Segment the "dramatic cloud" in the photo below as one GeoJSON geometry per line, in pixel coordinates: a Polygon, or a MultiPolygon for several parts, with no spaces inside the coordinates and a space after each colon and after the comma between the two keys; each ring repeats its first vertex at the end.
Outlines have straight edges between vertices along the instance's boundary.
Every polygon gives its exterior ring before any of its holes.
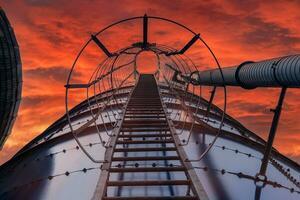
{"type": "MultiPolygon", "coordinates": [[[[134,16],[142,16],[144,13],[169,18],[182,23],[200,33],[212,48],[219,59],[222,66],[235,65],[247,60],[259,60],[291,54],[299,53],[300,47],[300,1],[269,0],[265,1],[245,1],[233,0],[224,2],[220,0],[208,1],[200,1],[196,0],[184,1],[175,0],[171,1],[151,0],[143,0],[139,1],[127,0],[122,1],[112,0],[108,1],[90,0],[83,1],[77,0],[3,0],[1,5],[6,12],[15,31],[20,47],[23,66],[23,99],[15,126],[11,135],[0,154],[0,164],[9,159],[15,152],[45,129],[65,112],[64,106],[65,82],[76,55],[90,35],[98,31],[105,26],[118,20],[134,16]]],[[[233,88],[228,88],[228,113],[242,122],[246,126],[266,139],[272,118],[272,116],[268,109],[276,107],[279,89],[258,89],[249,91],[233,88]]],[[[281,121],[275,141],[275,147],[288,156],[300,161],[300,126],[298,119],[300,108],[300,92],[296,89],[289,89],[285,102],[281,121]]],[[[134,23],[130,23],[105,33],[101,38],[110,50],[114,50],[137,41],[141,38],[141,28],[134,23]]],[[[149,41],[180,47],[192,37],[180,30],[174,30],[174,26],[159,24],[155,27],[151,23],[149,29],[152,33],[149,37],[149,41]]],[[[103,57],[99,49],[95,48],[88,52],[82,66],[83,68],[74,74],[74,81],[84,80],[90,72],[95,63],[99,62],[103,57]]],[[[199,68],[208,67],[212,63],[207,52],[194,47],[188,54],[198,63],[199,68]]],[[[215,103],[222,106],[222,99],[218,98],[215,103]]]]}

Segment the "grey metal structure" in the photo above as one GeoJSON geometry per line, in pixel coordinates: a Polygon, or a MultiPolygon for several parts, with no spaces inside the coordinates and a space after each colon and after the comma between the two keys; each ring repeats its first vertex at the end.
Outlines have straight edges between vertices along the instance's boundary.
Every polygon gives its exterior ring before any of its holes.
{"type": "MultiPolygon", "coordinates": [[[[266,141],[226,114],[226,92],[225,75],[212,51],[200,36],[184,26],[171,20],[146,15],[123,20],[108,26],[92,36],[80,52],[73,65],[66,86],[66,114],[59,119],[40,135],[30,142],[9,161],[0,167],[0,199],[95,199],[118,200],[168,199],[172,200],[197,199],[225,200],[256,199],[288,199],[295,200],[300,198],[300,166],[296,163],[272,148],[280,113],[280,108],[275,113],[274,127],[270,133],[270,138],[266,141]],[[202,97],[202,89],[195,77],[201,73],[185,53],[198,41],[206,47],[219,71],[223,80],[222,88],[224,92],[224,106],[220,108],[213,104],[213,97],[208,101],[202,97]],[[167,46],[148,42],[148,22],[152,21],[160,20],[178,25],[193,34],[192,38],[180,51],[167,46]],[[143,22],[143,34],[142,41],[116,51],[111,52],[100,40],[102,34],[111,27],[128,22],[143,22]],[[79,82],[76,75],[81,65],[79,61],[90,44],[104,52],[106,59],[96,66],[87,82],[79,82]],[[144,51],[153,52],[157,58],[157,70],[152,74],[141,74],[137,67],[137,57],[144,51]],[[76,96],[80,96],[80,90],[86,99],[71,109],[70,101],[76,96]]],[[[283,101],[285,88],[278,105],[283,101]]]]}
{"type": "Polygon", "coordinates": [[[197,74],[197,81],[199,85],[220,86],[224,85],[233,86],[238,86],[242,87],[246,89],[252,89],[258,87],[283,87],[300,88],[300,55],[293,55],[256,62],[245,62],[237,66],[223,68],[222,70],[224,77],[224,83],[221,74],[219,70],[210,70],[202,71],[197,74]]]}
{"type": "Polygon", "coordinates": [[[22,81],[22,71],[21,62],[18,44],[14,34],[13,28],[11,26],[2,8],[0,6],[0,151],[3,146],[10,133],[17,115],[17,114],[21,99],[22,81]]]}

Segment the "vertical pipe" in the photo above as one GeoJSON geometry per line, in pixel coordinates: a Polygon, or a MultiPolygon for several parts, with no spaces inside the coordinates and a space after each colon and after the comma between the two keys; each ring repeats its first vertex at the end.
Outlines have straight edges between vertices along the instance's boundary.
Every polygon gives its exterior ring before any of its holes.
{"type": "Polygon", "coordinates": [[[209,99],[209,104],[208,104],[205,116],[208,117],[208,116],[210,112],[211,107],[215,94],[216,90],[216,86],[214,86],[212,91],[211,92],[210,101],[209,99]]]}
{"type": "Polygon", "coordinates": [[[147,48],[148,44],[148,18],[146,14],[145,14],[143,18],[143,46],[142,46],[144,49],[147,48]]]}
{"type": "Polygon", "coordinates": [[[272,148],[273,143],[276,133],[281,112],[283,103],[287,88],[285,87],[283,87],[281,91],[277,106],[274,110],[273,109],[274,114],[270,131],[264,154],[264,157],[263,157],[261,166],[259,175],[265,175],[267,168],[268,164],[268,160],[269,160],[272,148]]]}

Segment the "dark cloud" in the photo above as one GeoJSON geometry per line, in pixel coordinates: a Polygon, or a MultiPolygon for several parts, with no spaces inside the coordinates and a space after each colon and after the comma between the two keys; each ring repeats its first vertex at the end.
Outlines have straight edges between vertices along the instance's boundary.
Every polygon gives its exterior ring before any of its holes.
{"type": "Polygon", "coordinates": [[[272,118],[270,114],[270,116],[268,116],[261,114],[254,114],[256,115],[251,115],[239,116],[235,118],[242,123],[248,128],[257,134],[264,137],[266,139],[271,122],[272,118]]]}
{"type": "MultiPolygon", "coordinates": [[[[24,76],[27,80],[34,79],[40,80],[49,83],[49,81],[55,81],[65,83],[69,74],[70,70],[70,68],[68,68],[61,66],[54,66],[52,67],[40,67],[32,69],[24,70],[24,76]]],[[[72,80],[74,80],[74,81],[80,78],[81,74],[79,73],[73,73],[72,80]]],[[[40,83],[43,84],[43,82],[40,83]]]]}
{"type": "Polygon", "coordinates": [[[284,44],[285,47],[289,48],[293,46],[295,44],[300,42],[300,37],[297,37],[293,36],[288,28],[282,27],[274,23],[268,22],[263,21],[262,19],[258,17],[249,16],[245,18],[244,17],[244,22],[248,24],[250,27],[250,31],[246,32],[241,35],[241,37],[244,43],[248,45],[255,45],[265,47],[272,47],[276,45],[280,45],[284,44]]]}
{"type": "Polygon", "coordinates": [[[48,6],[56,2],[55,0],[25,0],[25,2],[27,5],[34,6],[48,6]]]}
{"type": "Polygon", "coordinates": [[[33,106],[39,106],[48,104],[50,102],[56,101],[62,102],[64,100],[64,96],[48,95],[41,96],[43,95],[40,95],[36,96],[28,96],[22,97],[21,106],[25,108],[31,108],[33,106]]]}
{"type": "Polygon", "coordinates": [[[223,24],[232,24],[234,21],[236,24],[237,20],[236,15],[234,14],[228,13],[223,10],[221,6],[215,3],[211,2],[207,2],[205,3],[198,3],[197,5],[193,6],[193,11],[198,14],[197,15],[202,17],[208,20],[207,23],[212,25],[213,26],[214,24],[218,24],[218,26],[223,24]]]}
{"type": "MultiPolygon", "coordinates": [[[[60,27],[56,27],[56,29],[58,30],[54,31],[51,29],[49,29],[49,25],[47,24],[36,24],[35,28],[37,33],[44,39],[49,42],[55,46],[61,46],[65,43],[69,42],[68,37],[66,37],[58,32],[59,29],[62,28],[63,24],[63,23],[58,22],[60,27]]],[[[56,24],[57,26],[57,21],[56,24]]]]}
{"type": "Polygon", "coordinates": [[[244,111],[248,113],[267,113],[268,109],[268,104],[253,103],[246,101],[239,100],[235,100],[228,103],[228,108],[235,110],[244,111]]]}
{"type": "Polygon", "coordinates": [[[168,35],[168,32],[163,30],[158,30],[157,32],[156,30],[154,34],[156,34],[160,36],[163,36],[168,35]]]}

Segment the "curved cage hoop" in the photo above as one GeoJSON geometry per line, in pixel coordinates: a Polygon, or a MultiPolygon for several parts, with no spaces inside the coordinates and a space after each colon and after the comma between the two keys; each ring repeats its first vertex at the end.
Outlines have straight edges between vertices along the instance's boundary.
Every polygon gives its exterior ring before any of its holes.
{"type": "MultiPolygon", "coordinates": [[[[79,138],[87,129],[93,127],[96,131],[103,148],[107,148],[112,146],[112,138],[116,136],[120,130],[120,122],[123,118],[126,111],[126,105],[130,99],[130,94],[137,83],[140,73],[137,69],[137,59],[140,53],[147,51],[153,52],[157,59],[157,69],[154,74],[160,90],[164,87],[169,88],[170,94],[166,95],[162,94],[162,100],[164,104],[178,104],[182,110],[173,110],[167,114],[174,120],[179,116],[180,124],[175,124],[177,135],[181,135],[186,137],[180,142],[182,146],[188,145],[196,123],[203,123],[204,117],[199,117],[200,105],[203,101],[202,94],[202,86],[195,83],[194,75],[199,73],[199,69],[192,59],[184,53],[197,42],[202,46],[205,47],[219,70],[224,82],[224,78],[221,67],[216,57],[210,48],[200,35],[184,25],[169,19],[147,15],[142,16],[129,18],[116,22],[107,26],[92,36],[85,44],[76,57],[69,74],[66,85],[66,94],[65,99],[66,113],[71,132],[79,146],[88,157],[94,162],[102,163],[106,160],[95,159],[82,145],[79,138]],[[181,29],[193,35],[192,39],[180,50],[168,45],[151,43],[148,42],[148,21],[154,22],[161,21],[175,25],[181,29]],[[141,42],[138,41],[130,46],[122,48],[113,52],[109,51],[99,38],[103,34],[107,32],[112,28],[128,22],[142,22],[143,37],[141,42]],[[73,77],[76,77],[76,69],[81,66],[77,63],[86,50],[90,45],[94,45],[102,51],[106,57],[95,67],[93,72],[85,83],[72,83],[73,77]],[[91,118],[87,120],[84,124],[78,127],[74,127],[74,116],[70,111],[70,107],[69,103],[71,90],[80,90],[85,91],[86,101],[91,118]],[[188,106],[192,102],[195,104],[195,108],[188,106]],[[126,88],[127,92],[120,92],[126,88]],[[183,134],[187,130],[188,134],[183,134]]],[[[205,156],[220,135],[223,124],[226,111],[226,88],[224,83],[223,89],[224,95],[223,110],[218,130],[213,141],[202,154],[199,159],[185,161],[198,161],[205,156]]]]}

